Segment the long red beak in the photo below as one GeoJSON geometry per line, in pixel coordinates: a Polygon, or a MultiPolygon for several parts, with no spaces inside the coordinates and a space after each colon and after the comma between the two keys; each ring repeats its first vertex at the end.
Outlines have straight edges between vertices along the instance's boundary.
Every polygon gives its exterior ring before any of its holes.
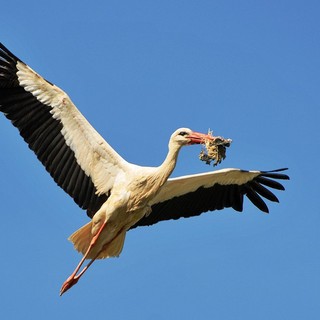
{"type": "Polygon", "coordinates": [[[199,144],[204,143],[205,140],[214,140],[214,137],[211,135],[201,133],[197,132],[193,132],[187,137],[190,139],[190,143],[188,144],[199,144]]]}

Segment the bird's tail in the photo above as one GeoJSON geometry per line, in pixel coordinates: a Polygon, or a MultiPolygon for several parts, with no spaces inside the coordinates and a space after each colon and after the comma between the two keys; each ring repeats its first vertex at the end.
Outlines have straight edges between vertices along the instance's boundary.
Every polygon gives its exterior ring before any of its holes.
{"type": "Polygon", "coordinates": [[[84,255],[86,252],[89,246],[92,239],[92,235],[91,231],[92,227],[92,223],[90,220],[90,222],[86,224],[73,233],[68,239],[70,241],[74,244],[74,247],[76,250],[84,255]]]}
{"type": "MultiPolygon", "coordinates": [[[[119,256],[122,250],[124,243],[126,231],[122,231],[118,234],[113,238],[112,238],[110,242],[106,243],[101,250],[97,252],[98,248],[94,247],[90,251],[87,257],[89,259],[102,259],[111,257],[115,257],[119,256]]],[[[92,221],[83,226],[72,234],[68,239],[73,243],[76,250],[84,255],[87,251],[91,242],[93,236],[91,232],[92,226],[92,221]]]]}

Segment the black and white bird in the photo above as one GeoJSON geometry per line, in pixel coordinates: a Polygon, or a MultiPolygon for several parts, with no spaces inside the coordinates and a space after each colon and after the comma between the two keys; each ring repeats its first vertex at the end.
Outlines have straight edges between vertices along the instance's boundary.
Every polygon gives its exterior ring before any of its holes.
{"type": "Polygon", "coordinates": [[[119,256],[123,248],[126,232],[133,228],[152,225],[161,221],[196,216],[204,212],[218,210],[229,207],[242,212],[245,195],[260,211],[269,212],[263,198],[278,203],[277,197],[266,187],[281,190],[285,190],[277,179],[290,179],[287,175],[279,172],[287,169],[281,169],[270,171],[248,171],[237,169],[224,169],[206,173],[184,176],[176,178],[169,178],[175,167],[179,151],[182,146],[203,143],[204,139],[212,139],[209,135],[195,132],[187,128],[180,128],[173,133],[169,141],[169,151],[163,163],[158,167],[143,167],[127,162],[106,142],[77,109],[65,92],[39,75],[8,50],[4,45],[0,44],[0,110],[13,124],[58,185],[73,198],[80,207],[85,210],[92,220],[70,236],[76,250],[82,253],[83,257],[71,276],[64,283],[59,294],[62,294],[75,284],[93,262],[97,259],[119,256]],[[90,259],[89,263],[80,271],[85,259],[90,259]]]}

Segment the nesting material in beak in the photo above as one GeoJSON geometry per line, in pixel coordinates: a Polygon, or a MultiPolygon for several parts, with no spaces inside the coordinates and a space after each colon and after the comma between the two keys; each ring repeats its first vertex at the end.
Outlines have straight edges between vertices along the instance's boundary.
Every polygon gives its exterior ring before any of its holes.
{"type": "Polygon", "coordinates": [[[200,151],[199,158],[200,160],[205,162],[210,165],[213,160],[213,166],[215,166],[221,163],[226,157],[226,147],[228,147],[231,145],[232,141],[231,139],[223,139],[225,138],[219,136],[215,137],[212,135],[212,131],[208,130],[208,139],[203,140],[203,144],[205,148],[200,151]]]}

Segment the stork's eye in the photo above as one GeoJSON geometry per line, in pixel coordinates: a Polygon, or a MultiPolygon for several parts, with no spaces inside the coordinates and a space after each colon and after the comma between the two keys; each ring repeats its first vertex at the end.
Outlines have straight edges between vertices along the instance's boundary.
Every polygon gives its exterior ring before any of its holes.
{"type": "Polygon", "coordinates": [[[188,135],[188,132],[184,131],[182,131],[178,133],[180,134],[178,135],[184,136],[188,135]]]}

